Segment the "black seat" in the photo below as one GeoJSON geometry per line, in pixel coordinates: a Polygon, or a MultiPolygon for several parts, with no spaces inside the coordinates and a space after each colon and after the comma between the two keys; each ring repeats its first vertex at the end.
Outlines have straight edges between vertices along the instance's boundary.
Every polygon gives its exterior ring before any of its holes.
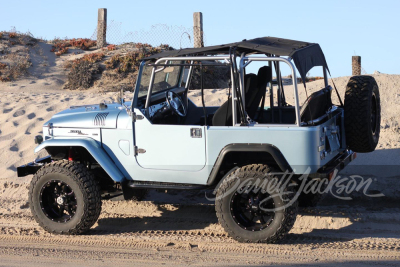
{"type": "MultiPolygon", "coordinates": [[[[272,71],[270,67],[264,66],[259,69],[258,75],[252,74],[246,74],[244,79],[245,89],[245,99],[246,111],[250,117],[250,118],[254,118],[262,98],[263,94],[265,95],[266,91],[266,87],[267,83],[271,81],[272,77],[272,71]]],[[[214,126],[232,126],[232,102],[230,97],[215,113],[212,122],[214,126]]]]}
{"type": "Polygon", "coordinates": [[[322,89],[319,91],[315,92],[309,96],[303,105],[300,111],[301,122],[309,122],[314,120],[326,114],[332,106],[331,95],[332,89],[329,85],[327,88],[322,89]]]}
{"type": "Polygon", "coordinates": [[[271,67],[267,66],[264,66],[259,69],[257,76],[257,79],[256,90],[251,90],[247,92],[246,91],[245,97],[246,107],[246,111],[249,117],[253,119],[254,119],[261,101],[263,97],[266,93],[266,89],[267,85],[272,79],[272,71],[271,67]]]}
{"type": "MultiPolygon", "coordinates": [[[[227,101],[219,107],[217,111],[215,112],[213,117],[212,124],[214,126],[232,126],[232,104],[231,97],[229,97],[227,101]]],[[[257,87],[256,86],[257,82],[257,76],[254,74],[246,74],[244,78],[245,90],[245,97],[247,100],[246,93],[246,92],[250,91],[254,91],[250,89],[257,87]]]]}

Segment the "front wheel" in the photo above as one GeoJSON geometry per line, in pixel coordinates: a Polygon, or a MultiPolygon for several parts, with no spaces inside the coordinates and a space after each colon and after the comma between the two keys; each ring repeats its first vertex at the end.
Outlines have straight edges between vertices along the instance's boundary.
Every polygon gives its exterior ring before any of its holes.
{"type": "Polygon", "coordinates": [[[294,224],[296,218],[298,207],[297,201],[292,200],[293,194],[288,191],[288,188],[284,188],[277,186],[279,179],[268,166],[259,164],[255,164],[245,166],[236,170],[223,180],[217,191],[216,198],[216,211],[219,222],[228,234],[233,238],[240,242],[273,243],[277,241],[290,231],[294,224]]]}
{"type": "Polygon", "coordinates": [[[34,176],[31,182],[29,192],[29,203],[31,211],[35,219],[43,229],[51,233],[58,234],[80,234],[90,229],[98,219],[101,211],[101,193],[92,173],[87,170],[83,165],[73,162],[63,160],[47,164],[40,169],[34,176]]]}

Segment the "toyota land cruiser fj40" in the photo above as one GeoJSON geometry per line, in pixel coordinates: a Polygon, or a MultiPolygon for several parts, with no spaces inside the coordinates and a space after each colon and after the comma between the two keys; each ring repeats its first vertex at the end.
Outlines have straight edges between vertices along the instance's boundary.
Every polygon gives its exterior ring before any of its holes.
{"type": "Polygon", "coordinates": [[[38,144],[35,153],[45,149],[49,155],[18,168],[18,177],[34,174],[29,191],[30,208],[37,222],[48,232],[60,234],[81,234],[93,226],[100,215],[102,196],[106,193],[112,194],[121,189],[125,199],[141,199],[147,189],[215,189],[215,208],[220,225],[235,239],[242,242],[275,242],[289,232],[295,221],[299,203],[303,205],[314,205],[320,194],[306,194],[295,191],[306,174],[308,179],[327,180],[353,160],[358,152],[372,152],[379,141],[380,121],[380,103],[378,86],[372,76],[358,76],[350,78],[343,103],[333,104],[331,96],[333,90],[328,81],[328,66],[319,44],[267,37],[229,44],[207,47],[166,51],[145,59],[140,66],[132,101],[108,104],[74,106],[55,115],[43,125],[43,136],[35,137],[38,144]],[[222,65],[230,70],[230,85],[228,97],[219,107],[205,106],[203,82],[201,82],[202,106],[196,106],[187,96],[195,68],[200,69],[201,81],[204,69],[222,65]],[[321,67],[324,77],[324,87],[313,93],[300,106],[297,73],[305,82],[307,71],[316,66],[321,67]],[[293,98],[291,103],[285,99],[281,69],[284,64],[290,69],[293,98]],[[263,64],[255,75],[247,70],[256,63],[263,64]],[[285,176],[289,182],[282,183],[280,179],[285,176]]]}

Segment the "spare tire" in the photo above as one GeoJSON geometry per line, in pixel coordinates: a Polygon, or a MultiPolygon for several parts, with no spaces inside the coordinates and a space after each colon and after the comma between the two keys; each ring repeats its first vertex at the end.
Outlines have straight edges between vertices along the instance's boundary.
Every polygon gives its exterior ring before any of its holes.
{"type": "Polygon", "coordinates": [[[374,78],[370,76],[352,76],[347,85],[344,104],[344,120],[346,139],[347,144],[350,149],[356,152],[364,153],[374,151],[377,145],[379,140],[381,116],[381,111],[379,89],[377,84],[374,78]]]}

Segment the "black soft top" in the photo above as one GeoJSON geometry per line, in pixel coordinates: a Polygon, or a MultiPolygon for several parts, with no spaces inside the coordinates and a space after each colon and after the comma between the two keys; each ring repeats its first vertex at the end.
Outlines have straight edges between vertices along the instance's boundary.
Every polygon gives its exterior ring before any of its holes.
{"type": "Polygon", "coordinates": [[[201,55],[229,54],[230,48],[236,47],[236,51],[239,55],[243,53],[248,54],[265,54],[279,56],[288,56],[292,58],[303,80],[305,81],[307,72],[312,68],[316,66],[320,66],[324,67],[329,71],[323,52],[319,45],[319,44],[272,37],[263,37],[227,44],[212,46],[197,48],[189,48],[185,49],[164,51],[164,52],[150,56],[145,60],[153,59],[157,59],[165,57],[176,57],[192,55],[192,56],[201,55]]]}

